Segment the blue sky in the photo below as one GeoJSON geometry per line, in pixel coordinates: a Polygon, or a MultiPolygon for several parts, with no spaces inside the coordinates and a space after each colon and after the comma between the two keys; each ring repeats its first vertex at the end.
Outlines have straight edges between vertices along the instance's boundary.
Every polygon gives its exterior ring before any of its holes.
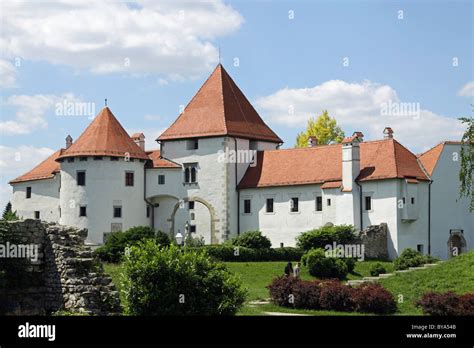
{"type": "Polygon", "coordinates": [[[264,119],[285,142],[286,147],[293,146],[296,134],[303,129],[308,118],[327,109],[347,133],[362,129],[368,140],[381,138],[383,126],[392,126],[396,138],[415,152],[421,152],[443,140],[458,140],[463,128],[455,118],[461,115],[472,115],[473,93],[473,1],[415,1],[295,1],[155,2],[141,1],[128,6],[120,2],[81,2],[76,5],[48,2],[47,6],[28,1],[19,5],[2,4],[2,21],[0,69],[2,83],[0,133],[0,189],[2,206],[8,199],[10,189],[6,182],[32,167],[51,152],[63,146],[67,133],[77,138],[91,120],[86,115],[60,116],[56,114],[56,105],[64,100],[91,103],[97,113],[107,97],[109,106],[125,128],[131,132],[144,131],[147,138],[147,148],[157,148],[152,140],[178,116],[180,107],[188,102],[216,65],[219,48],[223,65],[264,119]],[[389,102],[416,106],[416,115],[380,115],[380,105],[389,102]]]}

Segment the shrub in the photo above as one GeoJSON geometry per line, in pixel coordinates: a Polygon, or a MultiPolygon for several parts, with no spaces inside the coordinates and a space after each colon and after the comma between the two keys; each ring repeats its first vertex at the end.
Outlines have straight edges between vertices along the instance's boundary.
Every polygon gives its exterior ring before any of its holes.
{"type": "Polygon", "coordinates": [[[380,284],[368,283],[364,283],[354,289],[352,299],[353,299],[356,311],[361,312],[381,314],[388,314],[396,312],[396,303],[393,295],[380,284]]]}
{"type": "Polygon", "coordinates": [[[188,234],[185,240],[185,245],[191,247],[197,247],[204,246],[205,244],[204,238],[201,236],[202,237],[197,237],[195,238],[190,235],[192,234],[188,234]]]}
{"type": "Polygon", "coordinates": [[[447,291],[449,292],[441,293],[429,292],[424,294],[421,299],[416,302],[416,306],[422,307],[423,313],[426,314],[436,316],[444,316],[467,315],[474,315],[474,293],[468,293],[461,296],[451,291],[447,291]]]}
{"type": "Polygon", "coordinates": [[[338,225],[334,226],[324,226],[320,228],[302,233],[296,238],[298,247],[308,252],[310,249],[323,248],[328,244],[332,245],[334,241],[337,244],[348,244],[354,241],[355,237],[355,230],[353,226],[349,225],[338,225]]]}
{"type": "Polygon", "coordinates": [[[272,302],[277,305],[285,307],[294,307],[295,305],[290,296],[295,294],[294,293],[295,286],[300,283],[300,280],[294,277],[281,276],[274,279],[267,287],[269,291],[270,297],[272,302]]]}
{"type": "Polygon", "coordinates": [[[246,293],[239,278],[234,275],[222,264],[213,261],[204,250],[194,251],[172,245],[168,247],[162,247],[153,240],[146,240],[130,248],[130,252],[124,257],[124,280],[123,287],[126,300],[126,313],[130,315],[234,315],[242,306],[245,300],[246,293]]]}
{"type": "Polygon", "coordinates": [[[271,242],[269,238],[265,236],[264,237],[260,231],[247,231],[238,236],[233,239],[231,243],[232,245],[254,249],[267,249],[271,248],[271,242]]]}
{"type": "Polygon", "coordinates": [[[249,249],[251,248],[233,246],[229,244],[223,244],[221,245],[206,245],[198,248],[194,247],[188,248],[191,250],[197,250],[202,249],[206,250],[208,254],[217,260],[229,262],[243,262],[266,261],[295,261],[300,260],[303,254],[303,251],[297,248],[288,247],[269,249],[249,249]]]}
{"type": "Polygon", "coordinates": [[[423,265],[427,263],[432,263],[438,261],[438,259],[429,255],[424,255],[417,251],[410,248],[406,248],[393,262],[395,270],[404,270],[410,267],[418,267],[423,265]]]}
{"type": "Polygon", "coordinates": [[[345,285],[340,282],[335,280],[330,280],[332,281],[327,281],[322,285],[320,293],[320,302],[321,308],[329,310],[346,311],[350,311],[354,310],[354,303],[352,298],[353,294],[353,289],[349,286],[345,285]]]}
{"type": "Polygon", "coordinates": [[[308,267],[310,274],[316,277],[321,278],[337,278],[342,279],[346,276],[348,272],[348,268],[344,260],[337,258],[331,257],[327,257],[323,249],[313,249],[304,254],[301,260],[303,264],[308,267]]]}
{"type": "Polygon", "coordinates": [[[165,232],[158,232],[155,236],[155,232],[153,228],[146,226],[137,226],[131,228],[124,232],[121,231],[115,232],[109,234],[104,245],[95,250],[95,255],[103,261],[110,262],[120,262],[124,254],[125,248],[133,245],[143,240],[157,238],[157,241],[160,245],[167,246],[171,244],[171,239],[165,232]]]}
{"type": "Polygon", "coordinates": [[[381,274],[385,274],[386,272],[386,270],[384,266],[380,263],[376,263],[372,265],[371,264],[370,271],[370,275],[376,277],[380,275],[381,274]]]}
{"type": "Polygon", "coordinates": [[[316,280],[310,281],[302,280],[292,277],[281,276],[274,279],[268,286],[270,297],[272,302],[280,306],[302,309],[321,309],[343,311],[356,311],[368,313],[386,314],[396,312],[396,304],[392,294],[378,284],[364,284],[358,287],[353,288],[335,280],[328,280],[322,281],[316,280]]]}

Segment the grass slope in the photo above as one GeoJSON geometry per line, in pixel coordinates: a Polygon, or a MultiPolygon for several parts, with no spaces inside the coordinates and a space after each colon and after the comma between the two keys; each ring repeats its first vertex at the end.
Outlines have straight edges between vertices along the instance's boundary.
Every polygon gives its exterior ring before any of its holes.
{"type": "Polygon", "coordinates": [[[421,297],[423,293],[431,291],[440,292],[445,292],[451,290],[459,294],[470,292],[474,292],[474,250],[441,263],[437,266],[424,270],[419,270],[407,273],[401,273],[387,279],[380,280],[380,283],[391,292],[398,299],[399,294],[403,296],[403,303],[397,303],[398,309],[398,313],[404,315],[418,315],[422,314],[421,309],[415,307],[414,303],[421,297]]]}

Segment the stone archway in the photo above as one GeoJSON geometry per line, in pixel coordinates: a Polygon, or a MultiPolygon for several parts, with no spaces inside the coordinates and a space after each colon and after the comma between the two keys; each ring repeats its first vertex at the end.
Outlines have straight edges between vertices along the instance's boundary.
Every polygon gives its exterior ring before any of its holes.
{"type": "Polygon", "coordinates": [[[449,257],[457,256],[458,255],[466,251],[466,248],[467,244],[463,234],[463,231],[457,230],[455,231],[450,231],[450,236],[447,243],[448,247],[448,253],[449,257]]]}
{"type": "MultiPolygon", "coordinates": [[[[217,235],[219,231],[216,228],[216,223],[220,221],[216,217],[215,209],[213,207],[210,203],[199,197],[189,197],[181,199],[185,203],[191,201],[198,202],[206,206],[209,211],[210,217],[210,224],[211,244],[218,244],[218,240],[217,235]]],[[[181,201],[178,201],[174,207],[170,219],[167,220],[171,223],[170,234],[174,236],[175,218],[176,213],[179,208],[181,201]]]]}

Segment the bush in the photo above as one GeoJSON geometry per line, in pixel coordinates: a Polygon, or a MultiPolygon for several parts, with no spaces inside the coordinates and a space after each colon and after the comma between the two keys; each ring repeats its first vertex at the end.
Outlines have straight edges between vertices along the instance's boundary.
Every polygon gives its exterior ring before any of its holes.
{"type": "Polygon", "coordinates": [[[372,265],[371,264],[370,271],[370,275],[376,277],[380,275],[381,274],[385,274],[386,272],[386,270],[384,266],[380,263],[376,263],[372,265]]]}
{"type": "Polygon", "coordinates": [[[418,267],[428,263],[432,263],[438,261],[438,259],[429,255],[425,255],[411,248],[406,248],[393,262],[395,270],[404,270],[410,267],[418,267]]]}
{"type": "Polygon", "coordinates": [[[267,286],[272,302],[277,305],[285,307],[294,307],[295,305],[293,301],[291,301],[291,295],[294,295],[296,285],[300,283],[300,279],[290,276],[291,277],[282,276],[276,278],[267,286]]]}
{"type": "Polygon", "coordinates": [[[153,240],[146,240],[130,248],[130,252],[124,257],[124,280],[123,287],[126,300],[126,313],[130,315],[234,315],[242,306],[245,300],[246,293],[239,278],[234,275],[222,264],[213,261],[204,250],[194,251],[172,245],[168,247],[162,247],[153,240]]]}
{"type": "Polygon", "coordinates": [[[364,283],[354,289],[353,295],[353,299],[356,311],[361,312],[381,314],[388,314],[396,312],[396,303],[393,295],[382,286],[383,285],[372,283],[364,283]]]}
{"type": "Polygon", "coordinates": [[[313,249],[322,248],[329,244],[332,245],[334,241],[337,244],[348,244],[354,241],[355,237],[355,230],[353,226],[349,225],[337,225],[335,226],[324,226],[320,228],[302,233],[296,238],[298,247],[306,251],[313,249]]]}
{"type": "Polygon", "coordinates": [[[428,315],[439,316],[474,315],[474,293],[468,293],[461,296],[451,291],[447,291],[449,292],[441,293],[429,292],[424,294],[421,299],[416,302],[416,306],[422,307],[423,313],[428,315]]]}
{"type": "Polygon", "coordinates": [[[191,247],[200,247],[205,245],[205,242],[203,237],[202,236],[194,238],[189,233],[185,240],[185,245],[191,247]]]}
{"type": "Polygon", "coordinates": [[[260,231],[247,231],[236,237],[231,241],[231,245],[255,249],[267,249],[271,248],[271,242],[269,238],[265,236],[264,237],[260,231]]]}
{"type": "Polygon", "coordinates": [[[367,313],[386,314],[396,312],[396,304],[392,294],[378,284],[364,284],[358,287],[351,287],[334,280],[319,281],[319,280],[308,281],[295,278],[282,276],[273,279],[272,283],[267,286],[270,296],[272,302],[280,306],[302,309],[310,309],[314,310],[321,309],[343,311],[357,311],[367,313]]]}
{"type": "Polygon", "coordinates": [[[108,236],[104,245],[95,250],[95,255],[103,261],[118,263],[122,258],[126,248],[146,239],[156,239],[159,244],[163,246],[167,246],[171,244],[171,239],[166,233],[159,231],[156,235],[153,228],[146,226],[137,226],[131,228],[124,232],[120,231],[111,233],[108,236]]]}
{"type": "Polygon", "coordinates": [[[354,302],[352,298],[353,292],[354,289],[339,282],[335,280],[324,282],[321,288],[320,297],[320,302],[321,308],[329,310],[346,311],[354,311],[354,302]]]}
{"type": "Polygon", "coordinates": [[[188,248],[191,250],[197,250],[202,249],[206,250],[208,254],[217,260],[229,262],[249,262],[272,261],[295,261],[300,260],[303,254],[303,251],[297,248],[288,247],[269,249],[249,249],[251,248],[233,246],[228,244],[223,244],[221,245],[206,245],[198,248],[194,247],[188,248]]]}
{"type": "Polygon", "coordinates": [[[310,274],[316,277],[321,278],[337,278],[342,279],[346,276],[348,272],[348,268],[346,263],[343,259],[332,257],[327,257],[323,249],[313,249],[304,254],[301,260],[303,265],[307,266],[310,274]]]}

